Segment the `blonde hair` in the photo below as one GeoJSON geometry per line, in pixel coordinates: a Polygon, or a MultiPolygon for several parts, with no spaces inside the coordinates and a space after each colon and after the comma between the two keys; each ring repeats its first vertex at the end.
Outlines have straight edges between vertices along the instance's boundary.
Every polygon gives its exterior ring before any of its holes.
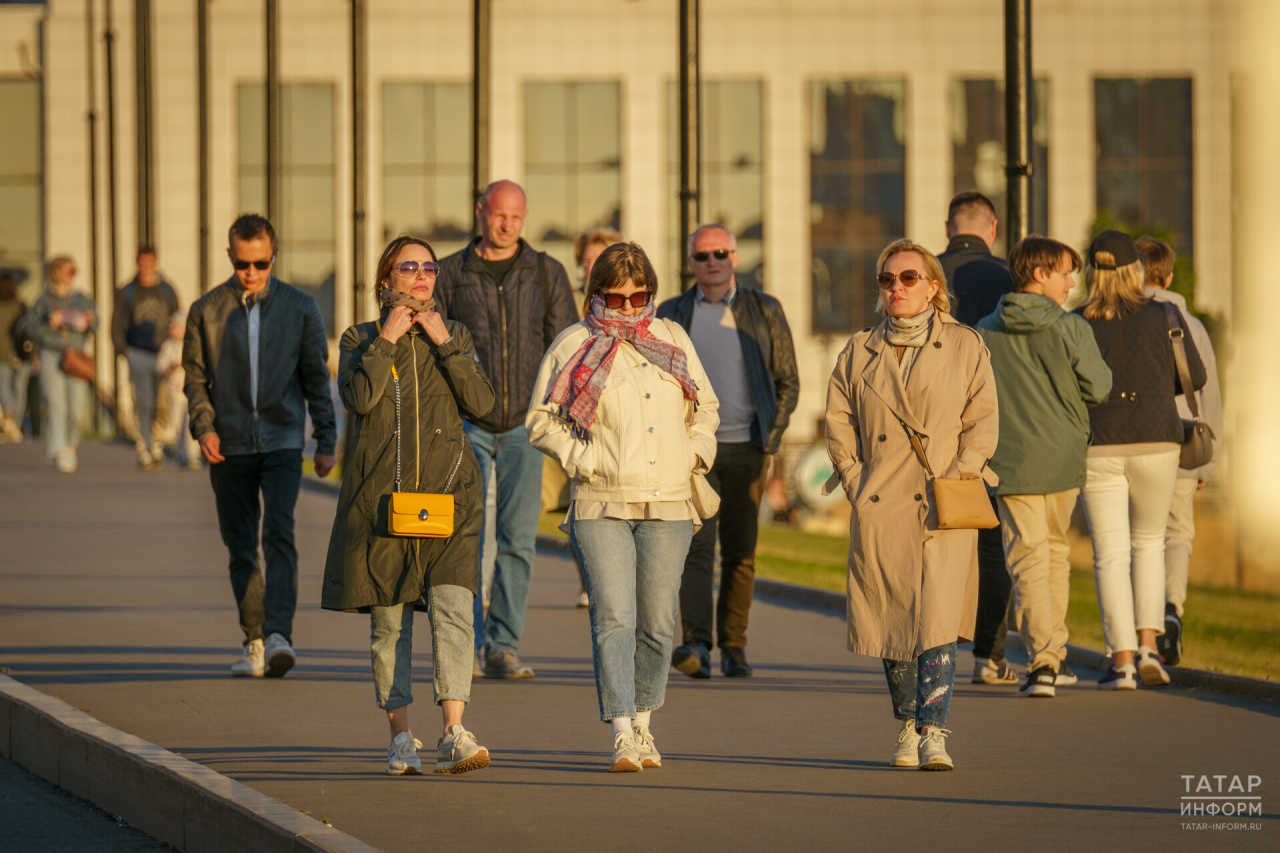
{"type": "MultiPolygon", "coordinates": [[[[924,263],[925,273],[938,288],[931,300],[931,304],[940,312],[950,313],[951,301],[949,296],[945,274],[939,261],[932,253],[912,240],[904,238],[894,241],[883,250],[876,264],[877,277],[883,271],[889,258],[897,254],[914,253],[920,256],[924,263]]],[[[884,314],[884,290],[877,284],[877,298],[876,309],[879,313],[884,314]]]]}
{"type": "Polygon", "coordinates": [[[610,227],[598,227],[580,233],[575,240],[574,253],[576,267],[582,267],[586,251],[590,246],[598,244],[606,248],[616,243],[624,242],[623,236],[616,230],[610,227]]]}
{"type": "Polygon", "coordinates": [[[1143,262],[1139,260],[1114,269],[1102,269],[1094,264],[1114,265],[1117,260],[1111,252],[1098,251],[1090,254],[1085,271],[1085,281],[1088,295],[1083,304],[1083,314],[1086,319],[1094,320],[1098,319],[1109,320],[1115,319],[1122,311],[1133,312],[1145,305],[1151,299],[1143,290],[1146,277],[1143,262]]]}

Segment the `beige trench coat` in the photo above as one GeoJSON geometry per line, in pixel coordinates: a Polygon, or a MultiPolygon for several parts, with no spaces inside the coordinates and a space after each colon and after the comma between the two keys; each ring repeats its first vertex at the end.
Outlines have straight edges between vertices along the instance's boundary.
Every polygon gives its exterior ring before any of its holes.
{"type": "Polygon", "coordinates": [[[853,337],[839,357],[829,384],[826,414],[827,449],[852,506],[847,588],[848,649],[855,653],[895,660],[913,660],[927,649],[972,638],[976,617],[978,582],[976,530],[939,530],[931,487],[900,420],[922,435],[930,465],[940,478],[982,478],[993,487],[999,481],[986,464],[996,450],[998,435],[997,396],[988,352],[976,332],[939,311],[905,388],[893,347],[885,341],[886,321],[853,337]]]}

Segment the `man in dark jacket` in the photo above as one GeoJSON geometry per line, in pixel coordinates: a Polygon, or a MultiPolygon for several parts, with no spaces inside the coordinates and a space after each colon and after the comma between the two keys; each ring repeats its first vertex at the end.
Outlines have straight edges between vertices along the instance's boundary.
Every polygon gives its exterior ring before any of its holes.
{"type": "Polygon", "coordinates": [[[130,384],[133,390],[134,410],[138,434],[135,441],[139,465],[145,470],[160,470],[164,462],[163,446],[155,437],[158,381],[156,363],[161,344],[168,337],[169,321],[179,309],[178,299],[171,285],[158,275],[156,251],[150,244],[139,247],[136,259],[137,274],[130,282],[117,291],[112,318],[112,339],[117,357],[124,355],[128,363],[130,384]]]}
{"type": "MultiPolygon", "coordinates": [[[[998,223],[994,206],[986,196],[977,192],[964,192],[955,196],[949,206],[946,230],[949,241],[946,251],[937,256],[956,299],[952,313],[962,323],[971,326],[995,310],[1002,296],[1016,290],[1007,262],[991,253],[997,232],[998,223]]],[[[978,531],[979,601],[973,648],[975,666],[972,682],[977,683],[1000,684],[1016,683],[1018,676],[1005,660],[1006,618],[1013,583],[1006,568],[1000,528],[978,531]]]]}
{"type": "Polygon", "coordinates": [[[482,368],[495,387],[498,399],[487,417],[465,421],[466,432],[481,468],[483,482],[488,482],[490,470],[496,471],[496,561],[487,625],[480,595],[476,599],[476,640],[484,677],[530,679],[535,673],[520,661],[517,648],[523,631],[541,501],[542,454],[530,446],[524,422],[543,355],[559,333],[578,320],[567,272],[559,262],[533,249],[520,236],[526,216],[526,197],[521,187],[510,181],[498,181],[487,187],[475,210],[482,234],[462,250],[443,259],[434,297],[440,317],[461,321],[471,333],[482,368]]]}
{"type": "Polygon", "coordinates": [[[233,676],[281,676],[297,662],[290,640],[297,595],[297,553],[294,541],[294,510],[300,485],[306,415],[310,413],[316,445],[314,469],[321,478],[333,470],[336,429],[327,362],[328,347],[322,316],[314,298],[270,275],[278,249],[274,229],[265,218],[245,214],[231,226],[228,253],[236,274],[198,300],[189,310],[182,359],[192,432],[210,469],[222,538],[230,553],[230,575],[246,640],[242,659],[231,667],[233,676]],[[266,563],[265,582],[258,565],[259,517],[266,563]]]}
{"type": "Polygon", "coordinates": [[[706,479],[721,497],[721,512],[704,523],[693,539],[687,556],[680,594],[684,643],[673,652],[673,666],[693,678],[710,678],[710,647],[712,643],[713,562],[718,527],[721,550],[721,585],[715,615],[723,674],[732,677],[748,677],[753,672],[745,657],[746,631],[754,584],[754,564],[762,475],[767,456],[776,453],[798,399],[799,381],[791,333],[780,303],[768,294],[737,286],[734,271],[738,264],[736,238],[725,226],[703,225],[691,236],[688,252],[697,283],[681,296],[665,301],[657,311],[659,317],[676,321],[689,333],[721,405],[717,433],[717,456],[706,479]]]}

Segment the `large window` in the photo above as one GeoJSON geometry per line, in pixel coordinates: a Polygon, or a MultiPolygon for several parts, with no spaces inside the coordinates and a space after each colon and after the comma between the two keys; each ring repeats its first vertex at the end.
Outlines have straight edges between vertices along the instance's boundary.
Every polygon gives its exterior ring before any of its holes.
{"type": "Polygon", "coordinates": [[[528,194],[529,213],[524,234],[537,248],[549,253],[572,271],[574,267],[573,242],[580,231],[603,225],[621,229],[620,86],[614,82],[580,82],[576,83],[526,83],[525,91],[526,190],[528,194]]]}
{"type": "Polygon", "coordinates": [[[1192,205],[1192,81],[1187,78],[1169,79],[1095,79],[1095,109],[1097,153],[1096,186],[1098,211],[1108,211],[1122,222],[1141,228],[1167,229],[1172,233],[1175,251],[1190,254],[1193,250],[1192,205]]]}
{"type": "Polygon", "coordinates": [[[815,82],[811,84],[811,166],[812,327],[814,334],[844,334],[874,324],[877,293],[874,265],[881,251],[892,240],[905,235],[905,82],[888,80],[872,82],[815,82]]]}
{"type": "Polygon", "coordinates": [[[3,130],[4,142],[0,146],[0,271],[11,273],[18,282],[22,299],[30,306],[42,290],[43,229],[41,88],[39,80],[0,80],[0,126],[3,130]]]}
{"type": "MultiPolygon", "coordinates": [[[[334,335],[336,230],[334,90],[332,84],[285,84],[281,86],[281,209],[274,224],[281,247],[273,274],[316,297],[330,336],[334,335]]],[[[267,213],[266,175],[265,86],[251,83],[239,85],[239,207],[242,212],[267,213]]]]}
{"type": "Polygon", "coordinates": [[[388,241],[403,232],[429,240],[441,258],[462,248],[469,238],[473,215],[471,180],[472,105],[469,83],[385,83],[383,87],[383,238],[388,241]]]}
{"type": "MultiPolygon", "coordinates": [[[[760,290],[764,285],[764,227],[763,84],[755,81],[703,82],[700,97],[700,136],[701,212],[703,222],[715,222],[727,226],[737,238],[739,254],[738,284],[760,290]]],[[[679,291],[679,273],[684,247],[680,245],[680,212],[678,195],[680,183],[679,93],[675,83],[668,86],[668,196],[669,247],[667,269],[672,292],[679,291]]]]}
{"type": "MultiPolygon", "coordinates": [[[[1005,98],[1003,80],[955,80],[952,85],[953,189],[955,193],[976,190],[991,198],[1002,223],[1007,221],[1007,188],[1005,144],[1005,98]]],[[[1032,187],[1030,232],[1044,235],[1049,233],[1048,206],[1048,86],[1047,80],[1036,80],[1032,93],[1032,187]]],[[[1000,228],[994,250],[997,255],[1006,255],[1005,229],[1000,228]]]]}

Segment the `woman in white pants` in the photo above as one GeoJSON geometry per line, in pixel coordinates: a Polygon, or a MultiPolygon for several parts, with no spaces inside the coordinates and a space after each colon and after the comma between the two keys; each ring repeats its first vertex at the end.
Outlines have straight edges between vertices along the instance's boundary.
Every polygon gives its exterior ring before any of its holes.
{"type": "MultiPolygon", "coordinates": [[[[1156,636],[1164,631],[1164,539],[1177,473],[1183,432],[1175,401],[1180,392],[1166,309],[1143,292],[1145,276],[1141,253],[1132,238],[1116,230],[1099,234],[1089,247],[1085,277],[1089,295],[1078,311],[1089,322],[1114,380],[1110,399],[1089,411],[1093,437],[1087,460],[1087,477],[1082,497],[1093,543],[1095,579],[1107,653],[1114,661],[1097,686],[1101,689],[1135,689],[1138,676],[1147,687],[1168,684],[1169,677],[1156,650],[1156,636]]],[[[1206,372],[1195,346],[1183,331],[1193,385],[1197,390],[1206,382],[1206,372]]]]}

